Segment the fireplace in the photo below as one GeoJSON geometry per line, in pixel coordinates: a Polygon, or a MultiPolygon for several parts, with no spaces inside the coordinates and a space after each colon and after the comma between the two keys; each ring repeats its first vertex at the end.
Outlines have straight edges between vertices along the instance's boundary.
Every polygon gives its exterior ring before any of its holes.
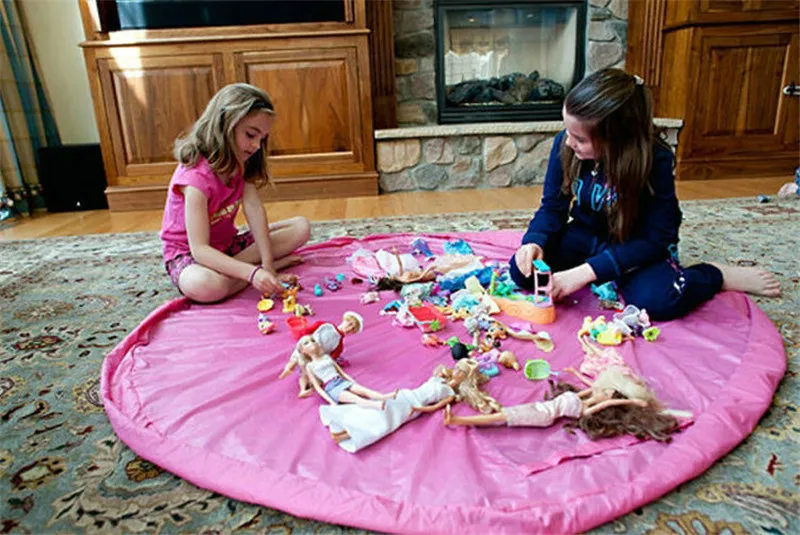
{"type": "Polygon", "coordinates": [[[565,94],[583,77],[585,66],[586,34],[586,0],[436,0],[435,15],[436,55],[436,91],[440,124],[509,121],[559,120],[565,94]]]}

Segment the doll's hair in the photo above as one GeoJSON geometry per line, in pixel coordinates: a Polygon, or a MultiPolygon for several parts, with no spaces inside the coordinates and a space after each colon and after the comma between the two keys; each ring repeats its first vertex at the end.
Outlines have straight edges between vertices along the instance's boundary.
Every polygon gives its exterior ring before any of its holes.
{"type": "Polygon", "coordinates": [[[455,388],[457,397],[457,401],[465,401],[476,411],[486,414],[500,411],[503,406],[481,388],[491,379],[479,371],[479,364],[474,358],[466,358],[458,361],[453,369],[447,368],[440,364],[433,373],[446,379],[452,379],[456,368],[463,372],[465,376],[461,383],[455,388]]]}
{"type": "MultiPolygon", "coordinates": [[[[212,97],[203,113],[188,132],[175,141],[174,156],[182,164],[189,167],[196,165],[200,157],[206,158],[211,169],[218,175],[230,175],[236,172],[239,166],[234,150],[235,144],[234,128],[244,118],[252,113],[264,113],[275,115],[273,104],[268,94],[260,88],[244,83],[226,85],[212,97]]],[[[261,143],[261,149],[246,162],[243,171],[244,179],[259,186],[269,183],[267,157],[268,135],[261,143]]]]}
{"type": "Polygon", "coordinates": [[[348,319],[353,321],[357,324],[357,328],[356,333],[360,333],[363,329],[363,317],[359,314],[353,311],[348,311],[343,314],[342,319],[347,321],[348,319]]]}
{"type": "MultiPolygon", "coordinates": [[[[564,427],[569,430],[579,428],[592,440],[615,437],[629,434],[641,439],[649,438],[661,442],[670,442],[672,434],[679,431],[680,426],[678,420],[674,417],[660,412],[658,408],[653,406],[641,407],[634,405],[610,406],[593,414],[582,416],[576,420],[566,423],[564,427]]],[[[578,388],[568,383],[560,381],[556,383],[550,381],[551,392],[545,395],[545,399],[551,399],[565,392],[577,392],[578,388]]],[[[630,399],[616,390],[612,399],[630,399]]]]}
{"type": "MultiPolygon", "coordinates": [[[[313,341],[319,345],[317,338],[312,335],[303,335],[297,342],[294,350],[293,355],[298,355],[301,360],[307,362],[311,357],[303,352],[301,348],[302,348],[305,343],[309,341],[313,341]]],[[[300,362],[300,360],[297,361],[300,362]]]]}
{"type": "MultiPolygon", "coordinates": [[[[571,90],[564,101],[566,112],[589,127],[592,143],[600,152],[595,162],[602,165],[609,189],[617,193],[617,200],[606,204],[610,234],[615,240],[624,241],[630,236],[637,215],[640,196],[645,188],[652,190],[648,182],[653,164],[655,144],[669,149],[669,145],[655,132],[653,121],[653,105],[650,91],[640,78],[615,68],[606,68],[595,72],[586,77],[571,90]]],[[[565,143],[566,135],[560,149],[562,167],[564,174],[562,189],[566,195],[572,195],[573,182],[579,175],[584,164],[565,143]]]]}

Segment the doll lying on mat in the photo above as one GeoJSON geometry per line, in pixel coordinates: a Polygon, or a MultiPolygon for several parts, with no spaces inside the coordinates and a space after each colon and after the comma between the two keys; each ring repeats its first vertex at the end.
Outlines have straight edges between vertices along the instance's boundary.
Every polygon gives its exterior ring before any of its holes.
{"type": "Polygon", "coordinates": [[[344,372],[331,356],[323,352],[321,345],[313,335],[305,335],[297,343],[296,350],[307,362],[305,366],[305,373],[314,389],[324,399],[331,405],[335,405],[339,403],[356,404],[361,406],[382,409],[386,400],[394,398],[397,393],[383,394],[367,388],[359,384],[350,376],[344,372]]]}
{"type": "Polygon", "coordinates": [[[642,379],[630,373],[628,368],[617,366],[609,366],[599,374],[593,382],[574,371],[590,388],[580,391],[566,383],[551,384],[553,398],[544,401],[504,407],[497,413],[469,416],[459,416],[452,414],[449,404],[444,410],[444,425],[458,425],[479,426],[505,423],[509,426],[548,427],[561,417],[577,420],[565,427],[571,428],[580,427],[592,440],[629,434],[642,438],[650,438],[660,441],[670,441],[672,433],[677,432],[680,426],[676,418],[662,409],[655,396],[642,379]]]}
{"type": "Polygon", "coordinates": [[[461,359],[451,370],[440,365],[435,369],[432,377],[415,389],[402,389],[398,391],[396,398],[386,400],[385,407],[381,410],[353,405],[329,405],[320,407],[320,416],[323,424],[329,427],[331,437],[342,449],[354,453],[390,434],[406,423],[425,413],[433,412],[462,399],[477,411],[488,412],[500,409],[500,405],[492,398],[482,391],[481,386],[490,379],[479,371],[477,362],[473,359],[461,359]]]}

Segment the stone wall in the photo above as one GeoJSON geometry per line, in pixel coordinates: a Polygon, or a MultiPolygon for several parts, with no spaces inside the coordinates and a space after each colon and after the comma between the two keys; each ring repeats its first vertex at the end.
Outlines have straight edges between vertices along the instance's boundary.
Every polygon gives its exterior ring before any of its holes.
{"type": "MultiPolygon", "coordinates": [[[[437,125],[437,112],[435,78],[434,0],[393,0],[393,21],[395,37],[396,77],[396,89],[398,105],[398,121],[400,126],[437,125]]],[[[591,72],[609,66],[624,67],[627,33],[628,0],[589,0],[587,59],[587,71],[591,72]]]]}
{"type": "MultiPolygon", "coordinates": [[[[564,126],[560,121],[525,123],[491,123],[403,128],[375,131],[380,192],[419,190],[439,190],[520,186],[539,184],[543,182],[554,137],[564,126]]],[[[682,120],[656,119],[656,125],[664,129],[667,141],[676,150],[682,120]]]]}

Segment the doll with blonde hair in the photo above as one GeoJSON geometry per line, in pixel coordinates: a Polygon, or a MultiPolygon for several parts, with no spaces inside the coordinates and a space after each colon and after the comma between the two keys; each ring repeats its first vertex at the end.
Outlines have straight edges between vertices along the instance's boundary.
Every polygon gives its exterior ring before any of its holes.
{"type": "Polygon", "coordinates": [[[484,375],[478,371],[478,363],[473,359],[462,359],[451,369],[441,365],[436,367],[431,377],[415,389],[399,389],[396,398],[386,400],[384,408],[379,410],[353,405],[328,405],[320,407],[320,419],[329,428],[331,438],[344,450],[354,453],[380,440],[422,414],[435,412],[461,399],[467,400],[477,411],[481,408],[495,410],[499,409],[499,404],[486,394],[480,391],[484,375]]]}
{"type": "Polygon", "coordinates": [[[443,421],[445,425],[482,426],[504,424],[510,427],[548,427],[561,417],[576,420],[568,428],[579,427],[592,439],[631,434],[640,438],[652,438],[659,441],[669,441],[671,434],[679,430],[679,422],[671,411],[665,411],[643,379],[631,373],[629,368],[609,365],[593,382],[571,369],[564,370],[574,373],[590,387],[579,392],[574,386],[564,382],[554,383],[548,400],[504,407],[498,413],[469,416],[453,415],[449,407],[445,408],[443,421]]]}
{"type": "Polygon", "coordinates": [[[301,261],[292,252],[309,240],[310,228],[307,219],[298,217],[270,224],[257,189],[268,183],[267,148],[276,113],[269,95],[260,88],[247,84],[239,83],[225,86],[210,101],[200,117],[185,135],[176,140],[174,154],[179,164],[170,181],[160,235],[162,241],[165,266],[174,285],[186,296],[194,301],[208,303],[222,300],[251,285],[261,293],[280,293],[283,289],[277,271],[301,261]],[[241,207],[250,230],[240,233],[234,222],[241,207]]]}

